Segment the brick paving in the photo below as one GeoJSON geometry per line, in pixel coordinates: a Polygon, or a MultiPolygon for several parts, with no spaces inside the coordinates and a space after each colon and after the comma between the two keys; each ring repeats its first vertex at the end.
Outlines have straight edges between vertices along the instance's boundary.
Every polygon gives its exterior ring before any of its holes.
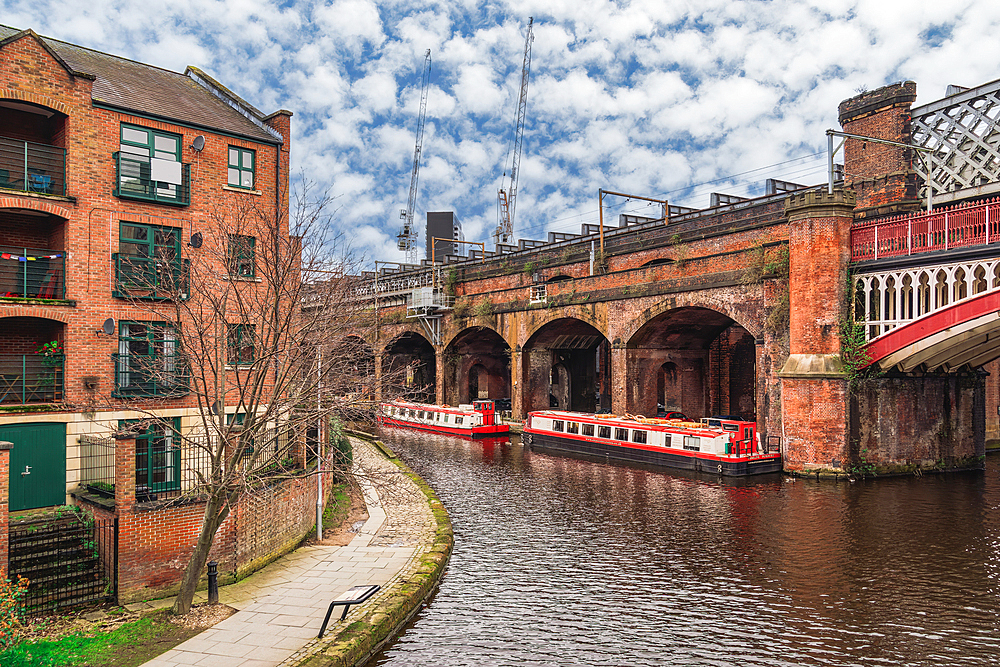
{"type": "MultiPolygon", "coordinates": [[[[215,667],[273,667],[294,665],[322,648],[316,637],[329,603],[353,585],[378,584],[384,588],[376,597],[361,605],[353,606],[345,621],[340,621],[341,607],[334,610],[325,637],[334,637],[342,624],[350,623],[385,592],[393,582],[415,565],[415,560],[433,543],[434,521],[425,496],[411,480],[367,442],[354,439],[355,470],[364,492],[369,518],[348,546],[313,545],[296,550],[239,583],[220,588],[220,601],[239,610],[236,614],[145,664],[149,667],[185,667],[199,665],[215,667]]],[[[128,606],[134,610],[171,606],[172,599],[128,606]]],[[[200,591],[195,602],[205,601],[205,593],[200,591]]]]}

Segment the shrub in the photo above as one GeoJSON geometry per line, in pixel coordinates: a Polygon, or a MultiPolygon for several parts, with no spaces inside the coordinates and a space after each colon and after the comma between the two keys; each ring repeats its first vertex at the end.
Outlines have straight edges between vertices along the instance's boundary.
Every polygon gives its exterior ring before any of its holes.
{"type": "Polygon", "coordinates": [[[29,581],[20,575],[16,583],[12,583],[7,577],[5,572],[0,569],[0,648],[5,648],[14,644],[20,635],[22,625],[21,621],[23,613],[22,600],[26,593],[29,581]]]}

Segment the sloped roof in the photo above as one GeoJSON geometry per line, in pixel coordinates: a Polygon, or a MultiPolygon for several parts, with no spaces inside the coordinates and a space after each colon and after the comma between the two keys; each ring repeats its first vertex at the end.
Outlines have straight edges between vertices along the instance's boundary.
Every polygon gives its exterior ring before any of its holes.
{"type": "MultiPolygon", "coordinates": [[[[74,71],[95,76],[92,93],[92,101],[127,111],[131,111],[243,136],[249,139],[271,143],[283,143],[276,132],[266,130],[208,89],[189,76],[42,36],[45,44],[74,71]]],[[[0,42],[26,31],[0,25],[0,42]]],[[[257,121],[262,122],[256,109],[247,104],[245,110],[248,114],[258,116],[257,121]]]]}

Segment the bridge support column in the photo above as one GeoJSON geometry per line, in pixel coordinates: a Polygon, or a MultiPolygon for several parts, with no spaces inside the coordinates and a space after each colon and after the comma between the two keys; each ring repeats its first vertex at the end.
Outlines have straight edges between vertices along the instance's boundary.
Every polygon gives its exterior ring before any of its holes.
{"type": "Polygon", "coordinates": [[[523,390],[521,358],[521,349],[520,345],[516,345],[511,351],[510,371],[511,375],[511,400],[512,418],[520,420],[525,418],[523,407],[522,388],[523,390]]]}
{"type": "Polygon", "coordinates": [[[444,353],[445,349],[443,345],[434,347],[435,359],[435,404],[440,405],[445,404],[445,372],[444,353]]]}
{"type": "Polygon", "coordinates": [[[628,411],[627,398],[628,393],[626,385],[627,379],[627,350],[624,343],[616,338],[611,347],[611,372],[612,402],[611,409],[613,414],[622,415],[628,411]]]}
{"type": "Polygon", "coordinates": [[[383,397],[382,374],[383,355],[377,352],[374,356],[374,372],[375,376],[374,395],[376,402],[381,402],[383,397]]]}
{"type": "Polygon", "coordinates": [[[831,195],[824,191],[812,191],[790,196],[785,205],[789,223],[789,357],[779,373],[781,379],[784,464],[790,470],[821,469],[841,470],[846,466],[849,453],[848,384],[840,356],[839,324],[845,313],[844,291],[850,254],[850,229],[855,201],[853,192],[838,190],[831,195]]]}

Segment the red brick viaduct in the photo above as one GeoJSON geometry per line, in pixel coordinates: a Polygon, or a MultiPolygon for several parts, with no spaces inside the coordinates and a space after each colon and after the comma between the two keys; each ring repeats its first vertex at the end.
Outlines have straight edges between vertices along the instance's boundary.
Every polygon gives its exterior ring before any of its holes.
{"type": "MultiPolygon", "coordinates": [[[[762,197],[618,229],[605,237],[605,253],[594,252],[593,236],[542,245],[532,250],[443,267],[442,280],[457,301],[440,321],[440,344],[434,346],[417,320],[406,317],[405,297],[379,299],[379,341],[370,341],[377,373],[404,369],[400,386],[385,388],[430,402],[457,404],[477,397],[510,398],[514,417],[555,404],[564,409],[654,415],[658,410],[679,410],[694,418],[715,414],[738,414],[757,421],[763,439],[781,444],[786,470],[840,476],[865,465],[884,472],[980,467],[984,450],[984,373],[882,376],[852,390],[841,359],[841,323],[849,317],[850,228],[854,220],[918,208],[911,150],[848,139],[845,148],[845,181],[830,195],[824,187],[762,197]]],[[[906,82],[862,94],[840,104],[840,122],[847,133],[905,142],[910,140],[910,107],[915,98],[916,84],[906,82]]]]}

